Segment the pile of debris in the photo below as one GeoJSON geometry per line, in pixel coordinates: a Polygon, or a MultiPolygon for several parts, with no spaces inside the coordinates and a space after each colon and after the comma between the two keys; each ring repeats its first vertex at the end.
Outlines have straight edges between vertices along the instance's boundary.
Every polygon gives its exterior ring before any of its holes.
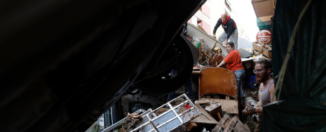
{"type": "Polygon", "coordinates": [[[198,48],[199,52],[199,58],[197,63],[198,65],[207,66],[211,66],[216,67],[223,59],[222,55],[222,51],[221,48],[216,46],[217,41],[214,45],[213,48],[209,48],[209,47],[206,43],[204,39],[199,39],[195,37],[191,36],[187,36],[188,40],[192,42],[192,44],[198,48]]]}

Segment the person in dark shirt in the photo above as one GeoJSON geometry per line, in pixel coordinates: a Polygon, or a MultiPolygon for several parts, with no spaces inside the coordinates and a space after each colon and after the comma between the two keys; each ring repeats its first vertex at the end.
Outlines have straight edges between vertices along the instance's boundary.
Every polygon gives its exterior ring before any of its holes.
{"type": "Polygon", "coordinates": [[[235,49],[238,49],[238,31],[236,25],[236,24],[233,19],[229,16],[225,14],[222,14],[220,19],[217,22],[217,23],[214,28],[213,33],[214,38],[216,38],[216,31],[219,26],[222,25],[222,27],[224,30],[224,32],[219,36],[218,40],[221,42],[223,42],[223,45],[226,46],[227,42],[233,42],[235,46],[235,49]]]}

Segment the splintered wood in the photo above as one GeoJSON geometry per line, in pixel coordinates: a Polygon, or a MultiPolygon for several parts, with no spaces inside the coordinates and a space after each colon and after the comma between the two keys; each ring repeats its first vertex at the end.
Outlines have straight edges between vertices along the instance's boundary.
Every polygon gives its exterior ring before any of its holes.
{"type": "Polygon", "coordinates": [[[213,132],[221,132],[219,131],[223,130],[223,132],[250,132],[250,130],[247,125],[245,125],[240,121],[238,117],[234,116],[232,119],[229,115],[225,114],[218,124],[216,126],[212,131],[213,132]]]}
{"type": "Polygon", "coordinates": [[[221,52],[221,49],[218,47],[216,47],[216,43],[218,42],[215,43],[213,48],[210,49],[207,45],[205,41],[202,38],[200,41],[199,52],[199,56],[200,54],[198,61],[199,64],[204,65],[210,65],[214,67],[216,67],[223,59],[221,52]]]}
{"type": "Polygon", "coordinates": [[[197,117],[190,121],[191,122],[196,123],[211,124],[217,124],[218,122],[208,113],[198,104],[195,104],[195,105],[198,109],[200,111],[201,115],[197,117]]]}

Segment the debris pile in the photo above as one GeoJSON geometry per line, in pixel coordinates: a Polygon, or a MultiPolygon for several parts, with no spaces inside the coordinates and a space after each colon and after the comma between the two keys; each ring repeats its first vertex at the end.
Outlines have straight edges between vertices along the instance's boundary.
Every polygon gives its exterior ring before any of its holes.
{"type": "Polygon", "coordinates": [[[222,53],[222,52],[221,48],[216,46],[217,41],[214,45],[213,48],[210,48],[207,43],[206,43],[204,39],[199,39],[195,37],[191,36],[187,36],[188,40],[191,41],[194,46],[199,49],[199,58],[197,62],[198,65],[207,66],[211,66],[215,67],[223,60],[222,53]]]}
{"type": "Polygon", "coordinates": [[[250,131],[249,127],[241,122],[237,116],[235,116],[231,118],[229,115],[225,114],[223,117],[212,131],[213,132],[222,132],[220,131],[227,132],[250,132],[250,131]]]}
{"type": "Polygon", "coordinates": [[[249,132],[249,128],[241,122],[235,114],[231,114],[227,111],[223,111],[223,101],[213,100],[205,100],[207,99],[196,101],[195,105],[185,94],[184,94],[153,110],[149,109],[141,114],[137,113],[128,114],[124,119],[103,130],[102,132],[144,132],[151,131],[164,132],[168,131],[177,132],[212,132],[214,131],[219,132],[226,131],[224,132],[234,131],[245,132],[249,132]]]}

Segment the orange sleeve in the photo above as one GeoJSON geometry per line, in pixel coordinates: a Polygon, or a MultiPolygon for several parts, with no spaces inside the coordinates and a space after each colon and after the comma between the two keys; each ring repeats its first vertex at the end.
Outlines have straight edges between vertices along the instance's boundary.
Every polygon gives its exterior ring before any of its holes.
{"type": "Polygon", "coordinates": [[[234,57],[234,52],[230,52],[226,58],[223,60],[228,64],[234,62],[232,61],[234,57]]]}

